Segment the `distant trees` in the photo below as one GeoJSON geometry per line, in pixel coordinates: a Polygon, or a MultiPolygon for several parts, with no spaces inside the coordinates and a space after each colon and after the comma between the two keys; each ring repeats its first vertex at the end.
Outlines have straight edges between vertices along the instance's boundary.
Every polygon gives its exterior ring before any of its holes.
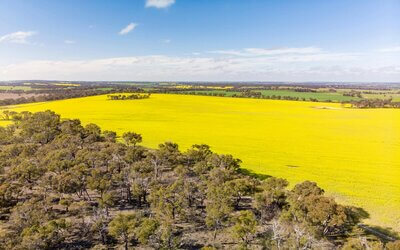
{"type": "Polygon", "coordinates": [[[151,94],[149,93],[145,94],[134,94],[126,95],[122,94],[114,95],[107,95],[107,98],[110,100],[133,100],[142,99],[146,99],[150,98],[151,94]]]}
{"type": "Polygon", "coordinates": [[[289,183],[283,179],[272,177],[263,180],[243,174],[240,167],[241,161],[230,155],[215,154],[208,145],[194,145],[183,153],[176,143],[168,142],[160,144],[158,148],[151,149],[140,146],[141,136],[133,132],[124,133],[121,141],[116,140],[116,132],[104,131],[95,124],[81,125],[80,120],[61,120],[55,112],[47,111],[32,114],[28,112],[7,114],[14,123],[6,128],[0,128],[0,225],[0,249],[59,249],[80,248],[107,249],[122,245],[125,249],[136,248],[170,249],[199,248],[210,249],[231,247],[245,249],[330,249],[368,246],[378,249],[397,249],[398,242],[384,244],[375,239],[365,239],[355,233],[355,227],[362,217],[354,208],[338,204],[331,198],[325,196],[323,190],[315,183],[307,181],[298,184],[288,190],[289,183]]]}
{"type": "Polygon", "coordinates": [[[400,102],[393,102],[392,99],[362,99],[362,100],[350,102],[351,106],[357,108],[400,108],[400,102]]]}

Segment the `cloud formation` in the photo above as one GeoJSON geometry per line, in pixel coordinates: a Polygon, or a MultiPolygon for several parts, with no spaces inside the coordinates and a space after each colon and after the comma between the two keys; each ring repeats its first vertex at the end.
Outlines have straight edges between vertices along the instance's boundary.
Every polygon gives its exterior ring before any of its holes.
{"type": "Polygon", "coordinates": [[[148,7],[161,8],[166,8],[174,4],[175,2],[175,0],[146,0],[146,5],[145,5],[148,9],[148,7]]]}
{"type": "Polygon", "coordinates": [[[119,32],[120,35],[125,35],[129,33],[135,29],[138,25],[137,23],[130,23],[119,32]]]}
{"type": "Polygon", "coordinates": [[[313,47],[304,47],[300,48],[277,48],[273,49],[257,48],[247,48],[240,50],[222,50],[210,51],[210,53],[214,53],[219,54],[237,56],[267,56],[272,55],[293,54],[313,54],[320,53],[323,51],[319,48],[313,47]]]}
{"type": "Polygon", "coordinates": [[[374,54],[330,53],[318,48],[310,49],[285,49],[270,51],[259,48],[252,50],[239,50],[254,55],[250,56],[217,54],[210,56],[212,54],[188,54],[184,56],[175,56],[155,55],[122,57],[85,60],[38,60],[0,66],[0,80],[35,79],[82,80],[97,80],[112,81],[127,80],[150,81],[319,81],[397,81],[400,77],[400,61],[395,57],[388,55],[377,60],[374,54]]]}
{"type": "Polygon", "coordinates": [[[19,31],[17,32],[11,33],[0,37],[0,43],[4,42],[22,44],[28,44],[28,38],[36,34],[36,32],[34,31],[19,31]]]}

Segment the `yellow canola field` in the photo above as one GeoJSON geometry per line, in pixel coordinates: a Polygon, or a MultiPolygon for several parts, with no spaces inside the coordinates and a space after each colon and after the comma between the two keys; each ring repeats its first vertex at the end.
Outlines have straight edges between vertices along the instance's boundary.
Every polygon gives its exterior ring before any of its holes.
{"type": "Polygon", "coordinates": [[[63,118],[79,118],[84,124],[91,123],[98,124],[104,130],[114,130],[120,134],[126,131],[133,131],[143,134],[144,146],[155,147],[164,141],[175,141],[185,150],[193,144],[208,143],[217,153],[229,153],[243,160],[243,166],[255,172],[289,179],[292,185],[304,180],[316,181],[327,193],[342,203],[362,207],[370,213],[369,223],[400,230],[400,109],[355,109],[343,108],[340,104],[230,98],[199,96],[154,94],[148,99],[113,101],[107,100],[106,96],[99,96],[16,106],[12,110],[19,111],[25,110],[34,112],[49,109],[61,114],[63,118]]]}

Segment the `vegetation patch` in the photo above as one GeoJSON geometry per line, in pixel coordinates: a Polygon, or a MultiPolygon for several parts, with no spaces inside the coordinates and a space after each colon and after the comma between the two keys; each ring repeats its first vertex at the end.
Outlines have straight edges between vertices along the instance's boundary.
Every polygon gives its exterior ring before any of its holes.
{"type": "Polygon", "coordinates": [[[117,135],[114,131],[104,130],[92,123],[83,126],[79,120],[62,119],[55,112],[45,111],[32,114],[28,112],[19,113],[11,112],[5,114],[13,123],[9,126],[0,128],[0,221],[0,249],[111,249],[120,247],[127,250],[132,248],[145,249],[218,249],[225,248],[248,249],[352,249],[370,249],[393,250],[398,249],[397,235],[358,223],[369,216],[363,209],[339,204],[314,182],[304,181],[290,188],[287,180],[271,177],[262,180],[245,174],[241,170],[241,161],[228,154],[217,154],[204,144],[191,146],[185,151],[181,151],[177,143],[165,142],[152,149],[141,146],[142,138],[140,134],[131,131],[122,134],[122,142],[117,142],[117,135]]]}
{"type": "Polygon", "coordinates": [[[215,152],[235,155],[243,161],[243,167],[255,173],[286,178],[292,185],[307,180],[317,182],[328,194],[336,197],[339,202],[364,208],[370,215],[370,219],[365,222],[399,230],[400,212],[400,170],[400,143],[400,109],[347,109],[336,103],[324,103],[320,105],[336,109],[314,109],[315,103],[241,98],[219,98],[203,96],[151,94],[151,98],[132,102],[108,101],[106,95],[49,102],[20,105],[11,110],[37,112],[52,109],[64,118],[79,118],[83,124],[96,123],[105,130],[117,131],[118,136],[132,130],[143,135],[143,145],[153,148],[166,141],[175,141],[184,151],[194,144],[208,144],[215,152]],[[298,168],[291,168],[286,165],[302,166],[298,168]]]}

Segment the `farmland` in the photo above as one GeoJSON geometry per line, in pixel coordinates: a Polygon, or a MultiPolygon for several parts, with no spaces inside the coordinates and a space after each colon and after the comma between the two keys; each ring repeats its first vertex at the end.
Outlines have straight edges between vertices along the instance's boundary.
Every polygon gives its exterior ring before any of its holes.
{"type": "Polygon", "coordinates": [[[15,91],[13,90],[20,91],[24,91],[31,90],[31,87],[29,86],[20,86],[4,85],[0,85],[0,90],[6,90],[15,91]]]}
{"type": "Polygon", "coordinates": [[[177,142],[184,150],[193,144],[208,143],[216,152],[231,154],[243,160],[242,166],[257,173],[287,178],[292,185],[303,180],[315,181],[331,195],[341,202],[361,207],[370,213],[369,223],[400,230],[400,182],[400,109],[348,109],[337,103],[321,103],[229,98],[198,96],[153,94],[149,99],[116,101],[108,101],[105,95],[40,103],[26,104],[13,107],[15,111],[38,111],[50,109],[60,114],[65,118],[79,118],[84,123],[96,123],[104,130],[113,130],[121,134],[126,131],[134,131],[143,135],[143,145],[155,148],[160,143],[167,141],[177,142]]]}

